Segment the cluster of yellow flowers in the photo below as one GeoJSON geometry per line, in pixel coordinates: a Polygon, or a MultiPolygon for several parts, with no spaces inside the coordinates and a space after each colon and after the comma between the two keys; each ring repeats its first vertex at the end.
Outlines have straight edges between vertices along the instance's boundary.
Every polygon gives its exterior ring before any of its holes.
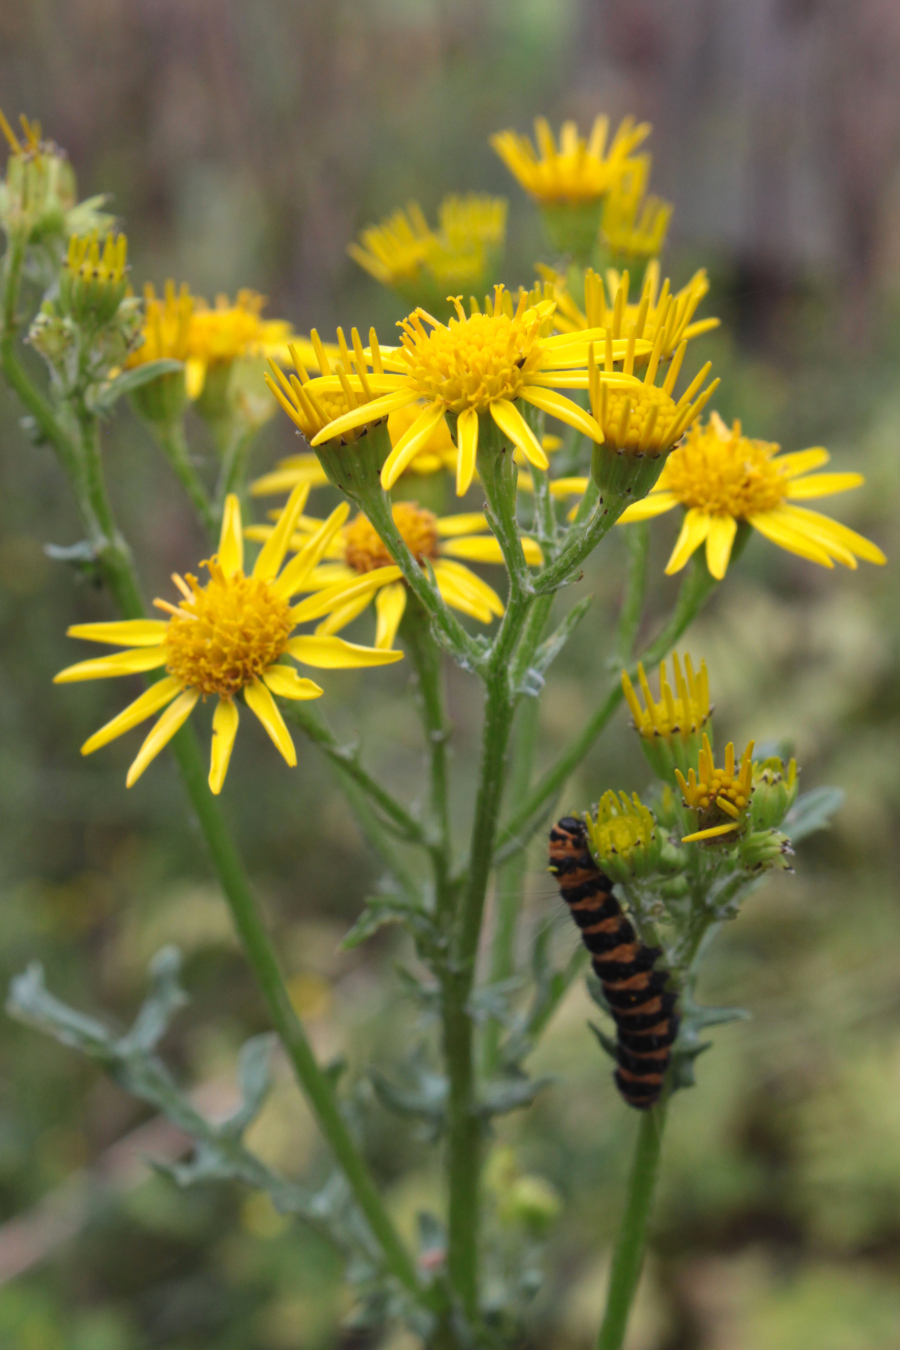
{"type": "MultiPolygon", "coordinates": [[[[544,119],[536,121],[536,145],[509,130],[491,138],[496,151],[544,213],[549,237],[572,260],[588,249],[598,266],[538,265],[538,285],[512,293],[497,283],[482,304],[472,293],[493,278],[505,234],[506,202],[481,196],[446,198],[434,230],[416,203],[364,231],[350,255],[376,279],[416,301],[393,345],[338,329],[334,345],[295,334],[286,321],[263,319],[264,298],[248,290],[210,305],[169,281],[161,298],[145,288],[142,340],[126,360],[130,369],[163,357],[183,362],[189,396],[197,399],[213,371],[248,357],[268,357],[270,393],[313,448],[282,462],[250,487],[254,496],[290,492],[287,505],[271,524],[242,528],[238,497],[227,499],[218,554],[208,563],[209,581],[177,578],[179,603],[157,602],[169,619],[76,627],[71,635],[128,647],[123,653],[70,667],[59,680],[164,670],[166,675],[85,744],[85,754],[164,708],[128,775],[132,783],[202,698],[217,693],[210,786],[220,790],[234,739],[239,691],[290,763],[294,748],[272,695],[305,700],[322,692],[280,658],[331,667],[385,663],[401,656],[392,649],[407,605],[406,582],[365,514],[348,521],[346,504],[323,521],[303,514],[307,493],[328,481],[322,461],[329,447],[355,446],[384,423],[390,443],[380,470],[382,488],[391,491],[404,475],[454,472],[457,496],[466,494],[477,475],[480,449],[500,442],[513,448],[526,490],[551,469],[548,451],[563,443],[543,430],[545,417],[561,423],[626,466],[655,461],[657,480],[620,513],[620,524],[642,521],[681,505],[686,514],[666,571],[679,571],[702,544],[711,576],[724,578],[740,524],[751,526],[780,547],[827,567],[885,560],[879,548],[850,529],[795,502],[860,486],[859,473],[812,473],[829,459],[821,447],[781,455],[779,446],[745,436],[739,421],[729,429],[715,411],[704,425],[700,415],[717,388],[708,363],[675,394],[688,344],[717,326],[718,319],[695,317],[710,284],[702,269],[676,291],[658,263],[672,208],[647,194],[651,158],[638,150],[651,129],[626,118],[610,141],[608,121],[598,117],[587,139],[569,121],[557,143],[544,119]],[[377,616],[374,648],[345,643],[335,635],[372,604],[377,616]],[[444,319],[421,307],[420,299],[458,287],[470,289],[469,309],[451,293],[444,319]],[[243,538],[264,545],[250,575],[243,571],[243,538]],[[297,624],[318,620],[310,636],[292,636],[297,624]],[[644,275],[631,298],[631,274],[622,263],[644,275]]],[[[445,517],[405,500],[394,505],[394,526],[449,606],[486,625],[505,611],[501,597],[464,563],[502,563],[500,545],[480,511],[445,517]]],[[[684,678],[676,665],[677,699],[666,686],[660,712],[639,713],[634,690],[625,690],[644,736],[696,706],[701,726],[709,712],[704,676],[684,678]]],[[[124,253],[73,244],[69,268],[124,266],[124,253]]],[[[550,476],[551,495],[584,495],[590,478],[550,476]]],[[[539,568],[545,559],[536,539],[523,539],[525,564],[539,568]]],[[[726,763],[716,801],[744,782],[726,763]]],[[[605,828],[617,828],[622,803],[610,805],[605,828]]],[[[684,796],[692,799],[701,787],[685,779],[684,796]]]]}

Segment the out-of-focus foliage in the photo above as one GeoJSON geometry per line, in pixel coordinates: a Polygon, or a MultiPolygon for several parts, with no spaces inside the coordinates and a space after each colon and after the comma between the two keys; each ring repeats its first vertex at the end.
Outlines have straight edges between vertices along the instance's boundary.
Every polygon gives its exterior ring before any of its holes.
{"type": "MultiPolygon", "coordinates": [[[[32,111],[73,157],[84,192],[110,191],[127,221],[136,282],[183,276],[202,294],[254,284],[300,327],[391,321],[401,311],[345,257],[357,229],[413,196],[431,212],[445,191],[509,191],[485,138],[500,126],[527,127],[533,115],[633,111],[656,122],[656,184],[676,204],[670,258],[679,285],[690,275],[697,243],[717,254],[712,306],[739,341],[712,334],[697,346],[723,376],[718,411],[790,449],[825,443],[837,467],[864,471],[869,486],[843,503],[842,518],[879,540],[891,565],[834,577],[754,540],[688,644],[706,659],[729,733],[793,739],[806,787],[837,782],[848,795],[831,833],[798,850],[796,877],[779,877],[721,939],[701,997],[749,1007],[753,1020],[714,1032],[716,1049],[673,1109],[655,1260],[631,1336],[631,1350],[883,1350],[900,1323],[900,914],[895,883],[900,796],[897,571],[900,544],[898,329],[892,280],[900,263],[897,93],[891,81],[900,30],[892,5],[686,5],[610,3],[324,3],[62,4],[0,7],[0,87],[5,108],[32,111]]],[[[66,660],[65,624],[107,616],[89,581],[43,551],[80,537],[50,454],[30,445],[5,394],[0,403],[0,884],[2,980],[39,956],[58,995],[82,1009],[116,1008],[128,1026],[141,999],[148,959],[167,942],[182,947],[191,1002],[165,1039],[165,1061],[227,1103],[235,1051],[266,1024],[180,799],[173,771],[163,763],[127,796],[121,789],[127,746],[75,767],[75,747],[113,710],[114,690],[84,684],[62,701],[49,682],[66,660]]],[[[257,1196],[216,1186],[189,1191],[108,1150],[148,1117],[80,1058],[6,1020],[0,1053],[0,1275],[28,1266],[0,1289],[0,1343],[32,1350],[309,1350],[353,1341],[331,1250],[257,1196]],[[57,1229],[78,1209],[78,1232],[55,1246],[34,1209],[50,1196],[57,1229]],[[25,1262],[37,1232],[48,1255],[25,1262]]],[[[410,1005],[382,1002],[374,974],[398,953],[390,927],[364,948],[337,950],[378,874],[312,747],[292,777],[250,736],[224,796],[265,898],[320,1057],[366,1058],[415,1016],[410,1005]]],[[[538,1299],[554,1347],[590,1345],[603,1293],[602,1247],[614,1232],[633,1120],[616,1096],[586,1027],[591,1005],[580,989],[564,1005],[532,1067],[559,1079],[528,1112],[497,1123],[497,1148],[512,1148],[518,1175],[544,1179],[562,1199],[566,1219],[548,1232],[551,1280],[538,1299]]],[[[124,417],[109,430],[105,452],[126,526],[159,581],[204,550],[144,430],[124,417]]],[[[545,710],[542,753],[549,759],[591,706],[614,596],[606,572],[588,577],[597,599],[562,658],[545,710]]],[[[363,705],[348,674],[346,734],[377,728],[385,780],[400,787],[422,773],[404,672],[398,668],[363,705]]],[[[319,1143],[287,1075],[276,1062],[276,1086],[249,1140],[272,1167],[320,1168],[319,1143]]],[[[410,1236],[438,1183],[383,1112],[368,1144],[410,1236]]],[[[573,805],[645,781],[639,753],[622,714],[566,794],[573,805]]],[[[538,842],[533,851],[529,915],[564,953],[575,945],[538,842]]],[[[529,281],[538,239],[535,217],[515,198],[505,281],[529,281]]],[[[474,742],[472,692],[450,672],[459,766],[474,742]]],[[[264,432],[259,468],[297,448],[282,418],[264,432]]],[[[662,570],[676,526],[654,524],[652,566],[662,570]]],[[[532,1221],[499,1204],[495,1225],[532,1221]]]]}

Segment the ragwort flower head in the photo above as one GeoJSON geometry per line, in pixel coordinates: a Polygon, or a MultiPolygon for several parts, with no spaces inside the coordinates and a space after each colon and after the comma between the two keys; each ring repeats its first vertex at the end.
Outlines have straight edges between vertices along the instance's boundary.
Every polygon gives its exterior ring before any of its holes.
{"type": "MultiPolygon", "coordinates": [[[[321,564],[308,575],[303,589],[317,592],[300,612],[306,617],[322,619],[315,633],[328,636],[341,630],[374,602],[377,616],[376,649],[391,649],[408,600],[406,581],[395,579],[391,554],[366,516],[361,513],[330,540],[321,564]]],[[[466,513],[442,518],[412,502],[394,503],[392,514],[397,529],[416,561],[424,568],[430,568],[442,598],[451,607],[485,624],[504,613],[504,603],[491,587],[467,567],[464,562],[503,563],[502,553],[483,513],[466,513]]],[[[302,550],[322,522],[301,516],[290,546],[302,550]]],[[[537,567],[544,560],[538,542],[526,537],[522,541],[526,562],[537,567]]],[[[264,540],[272,534],[272,526],[250,526],[245,537],[264,540]]]]}
{"type": "Polygon", "coordinates": [[[780,445],[744,437],[739,420],[729,429],[715,412],[705,426],[696,425],[669,458],[650,496],[626,509],[619,523],[647,519],[681,505],[686,512],[682,529],[665,571],[670,575],[682,569],[695,551],[705,542],[707,567],[716,579],[725,577],[738,525],[744,522],[785,550],[830,568],[836,561],[855,569],[857,558],[881,565],[887,560],[880,549],[864,537],[828,517],[792,503],[857,487],[865,481],[860,473],[811,473],[829,461],[829,453],[821,447],[780,455],[780,445]]]}
{"type": "Polygon", "coordinates": [[[59,283],[61,309],[77,322],[98,328],[109,322],[116,314],[127,290],[127,237],[123,234],[106,236],[102,249],[99,235],[95,233],[82,239],[74,235],[70,238],[66,262],[60,273],[59,283]]]}
{"type": "MultiPolygon", "coordinates": [[[[503,436],[538,468],[547,469],[547,455],[516,405],[522,400],[573,426],[595,440],[603,434],[593,417],[556,390],[588,386],[587,357],[602,332],[547,335],[552,301],[530,306],[523,292],[514,311],[502,304],[503,288],[498,286],[492,312],[466,315],[458,298],[455,302],[457,314],[445,325],[420,309],[401,322],[401,346],[391,349],[381,348],[373,338],[371,349],[372,372],[367,374],[362,354],[355,354],[352,377],[340,368],[335,376],[309,382],[308,391],[359,395],[359,404],[322,428],[312,439],[314,447],[353,434],[394,411],[421,402],[425,404],[415,421],[391,450],[381,469],[382,486],[389,490],[449,414],[455,426],[457,449],[457,493],[462,496],[474,478],[479,439],[479,419],[490,417],[503,436]]],[[[609,368],[594,381],[638,385],[636,379],[609,368]]],[[[611,360],[624,357],[626,343],[608,345],[611,360]]]]}
{"type": "Polygon", "coordinates": [[[660,854],[660,840],[653,814],[641,802],[636,792],[629,800],[628,794],[609,791],[604,794],[594,812],[586,814],[585,821],[592,854],[600,867],[614,881],[624,882],[647,874],[656,868],[660,854]]]}
{"type": "Polygon", "coordinates": [[[725,748],[724,767],[717,768],[708,736],[704,733],[696,771],[691,767],[686,778],[679,768],[675,770],[675,776],[682,793],[684,807],[695,812],[699,829],[682,838],[682,842],[699,842],[716,839],[744,829],[748,822],[753,788],[754,767],[752,758],[754,742],[749,742],[740,763],[736,765],[734,744],[730,741],[725,748]]]}
{"type": "MultiPolygon", "coordinates": [[[[227,498],[218,553],[205,564],[210,578],[203,586],[195,576],[174,577],[181,597],[176,605],[158,599],[154,604],[169,615],[167,620],[146,619],[77,625],[69,629],[69,636],[126,648],[123,652],[69,666],[55,677],[60,683],[163,670],[166,674],[86,742],[81,753],[89,754],[161,711],[130,769],[125,783],[131,787],[186,720],[200,699],[216,695],[209,786],[217,794],[224,782],[238,726],[238,696],[256,716],[288,764],[296,765],[296,750],[273,695],[302,700],[319,697],[324,691],[310,679],[299,678],[295,667],[285,663],[286,656],[311,667],[329,668],[380,665],[399,659],[401,654],[356,646],[333,636],[291,635],[302,619],[291,602],[346,519],[349,508],[344,503],[309,537],[304,548],[282,569],[288,545],[303,508],[308,489],[298,487],[292,495],[249,575],[243,572],[243,540],[239,500],[234,495],[227,498]]],[[[391,580],[400,574],[392,568],[391,580]]]]}
{"type": "Polygon", "coordinates": [[[562,125],[558,149],[546,118],[535,119],[536,151],[528,137],[509,130],[497,133],[490,138],[493,147],[525,191],[541,203],[585,203],[601,198],[618,181],[633,152],[651,131],[649,123],[636,124],[633,117],[625,117],[607,150],[606,145],[609,129],[609,118],[602,116],[596,118],[588,138],[580,137],[576,122],[568,121],[562,125]]]}
{"type": "Polygon", "coordinates": [[[656,259],[663,248],[673,209],[672,204],[653,195],[645,196],[652,161],[650,155],[642,154],[630,160],[616,183],[605,198],[601,226],[601,236],[609,249],[617,258],[656,259]]]}
{"type": "Polygon", "coordinates": [[[659,666],[659,698],[654,700],[642,662],[638,664],[638,682],[644,703],[643,707],[627,672],[622,671],[622,687],[643,749],[654,771],[664,781],[670,780],[676,767],[686,774],[702,748],[701,736],[708,730],[712,711],[709,695],[708,672],[704,661],[696,675],[689,655],[683,656],[684,670],[677,654],[672,655],[674,691],[669,683],[664,660],[659,666]]]}
{"type": "MultiPolygon", "coordinates": [[[[0,110],[0,130],[10,149],[4,178],[0,184],[0,222],[7,234],[23,233],[30,242],[65,232],[68,219],[76,208],[77,195],[75,174],[64,151],[53,143],[42,139],[40,122],[20,116],[21,140],[0,110]]],[[[93,203],[86,203],[84,224],[90,229],[93,203]]],[[[95,223],[109,222],[109,218],[97,215],[95,223]]]]}

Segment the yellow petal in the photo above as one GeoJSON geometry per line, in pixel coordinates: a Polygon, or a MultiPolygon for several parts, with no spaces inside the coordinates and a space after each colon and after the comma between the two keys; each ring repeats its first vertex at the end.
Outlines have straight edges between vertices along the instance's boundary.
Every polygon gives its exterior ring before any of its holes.
{"type": "Polygon", "coordinates": [[[711,522],[708,513],[692,507],[686,514],[679,537],[665,569],[666,575],[671,575],[683,568],[696,549],[704,542],[708,534],[711,522]]]}
{"type": "Polygon", "coordinates": [[[817,474],[807,477],[799,477],[792,480],[786,492],[786,497],[791,500],[808,499],[830,495],[861,486],[866,482],[862,474],[852,472],[840,473],[817,474]]]}
{"type": "Polygon", "coordinates": [[[386,417],[391,412],[417,400],[417,394],[407,389],[402,389],[361,405],[337,418],[323,428],[313,439],[311,445],[316,446],[338,437],[351,430],[386,417]]]}
{"type": "Polygon", "coordinates": [[[166,677],[151,686],[119,714],[94,733],[81,747],[81,755],[88,755],[139,724],[158,711],[173,699],[180,691],[182,687],[178,681],[171,677],[166,677]]]}
{"type": "Polygon", "coordinates": [[[272,495],[290,491],[300,482],[308,482],[311,487],[325,485],[328,481],[325,472],[315,455],[299,457],[312,462],[300,468],[279,468],[253,482],[250,487],[250,495],[255,496],[272,495]]]}
{"type": "Polygon", "coordinates": [[[138,779],[153,760],[177,732],[190,715],[199,697],[199,692],[191,688],[182,692],[179,697],[166,708],[143,743],[127,774],[125,787],[130,788],[138,779]]]}
{"type": "Polygon", "coordinates": [[[337,633],[347,626],[371,604],[377,592],[370,589],[356,596],[347,603],[335,607],[331,612],[315,629],[315,636],[328,636],[337,633]]]}
{"type": "Polygon", "coordinates": [[[255,580],[270,580],[276,576],[283,562],[298,520],[301,514],[310,490],[308,483],[303,483],[294,488],[281,514],[271,535],[260,552],[255,563],[252,574],[255,580]]]}
{"type": "Polygon", "coordinates": [[[719,581],[725,577],[737,528],[737,521],[729,515],[714,515],[711,520],[706,542],[706,556],[707,566],[711,575],[719,581]]]}
{"type": "MultiPolygon", "coordinates": [[[[391,664],[402,657],[402,652],[378,650],[374,648],[355,644],[333,636],[302,635],[288,641],[286,651],[297,661],[315,668],[332,669],[344,669],[391,664]]],[[[379,592],[379,598],[386,591],[392,590],[389,585],[379,592]]]]}
{"type": "Polygon", "coordinates": [[[246,704],[260,721],[289,766],[293,767],[297,764],[296,750],[281,714],[271,694],[262,681],[257,678],[243,690],[246,704]]]}
{"type": "Polygon", "coordinates": [[[618,525],[633,523],[654,518],[658,515],[668,511],[679,504],[678,499],[673,493],[667,492],[652,493],[629,506],[616,521],[618,525]]]}
{"type": "Polygon", "coordinates": [[[486,563],[503,563],[503,556],[499,542],[495,537],[489,535],[467,538],[455,539],[442,545],[441,554],[445,557],[456,557],[486,563]]]}
{"type": "Polygon", "coordinates": [[[392,449],[381,470],[381,482],[384,489],[389,490],[430,438],[439,424],[444,419],[445,411],[443,403],[436,401],[423,410],[392,449]]]}
{"type": "Polygon", "coordinates": [[[737,828],[737,822],[708,828],[683,837],[681,842],[696,842],[721,836],[731,832],[737,828]]]}
{"type": "Polygon", "coordinates": [[[159,646],[165,636],[167,625],[167,621],[147,619],[124,621],[83,624],[70,626],[67,630],[67,636],[117,646],[140,647],[159,646]]]}
{"type": "Polygon", "coordinates": [[[319,697],[324,693],[323,689],[313,681],[307,678],[300,677],[294,667],[280,664],[273,664],[262,674],[263,681],[272,692],[279,696],[295,700],[306,700],[319,697]]]}
{"type": "Polygon", "coordinates": [[[552,497],[583,496],[589,485],[590,479],[586,477],[566,477],[550,481],[550,492],[552,497]]]}
{"type": "Polygon", "coordinates": [[[104,657],[87,660],[64,669],[54,677],[54,683],[64,683],[91,679],[116,677],[133,673],[144,672],[164,666],[167,655],[162,647],[136,649],[114,653],[104,657]]]}
{"type": "Polygon", "coordinates": [[[522,417],[514,403],[506,399],[495,399],[489,405],[490,414],[497,425],[515,446],[519,448],[529,461],[537,468],[545,470],[549,467],[549,461],[538,439],[522,417]]]}
{"type": "Polygon", "coordinates": [[[809,473],[829,462],[830,458],[829,452],[824,447],[815,447],[801,451],[793,452],[778,456],[771,462],[784,477],[791,479],[803,474],[809,473]]]}
{"type": "Polygon", "coordinates": [[[349,503],[341,502],[284,569],[275,586],[277,594],[284,599],[288,599],[304,586],[313,570],[330,547],[335,536],[345,523],[350,511],[349,503]]]}
{"type": "Polygon", "coordinates": [[[210,771],[208,781],[211,792],[217,796],[222,789],[229,764],[239,723],[239,714],[235,701],[221,697],[213,715],[210,771]]]}
{"type": "Polygon", "coordinates": [[[594,417],[569,399],[554,390],[526,385],[521,392],[521,397],[534,406],[576,428],[594,442],[602,443],[604,438],[601,427],[594,417]]]}
{"type": "Polygon", "coordinates": [[[401,582],[394,582],[380,589],[375,600],[377,618],[375,647],[384,651],[391,651],[407,602],[407,587],[401,582]]]}
{"type": "Polygon", "coordinates": [[[332,563],[327,563],[316,567],[308,576],[303,579],[301,584],[297,589],[307,592],[324,590],[339,583],[348,584],[355,581],[359,574],[352,569],[342,564],[332,563]]]}
{"type": "Polygon", "coordinates": [[[783,505],[779,511],[792,526],[832,551],[835,547],[847,551],[868,562],[883,565],[887,560],[881,549],[871,541],[838,521],[806,508],[783,505]]]}
{"type": "Polygon", "coordinates": [[[219,563],[227,577],[232,576],[243,569],[243,539],[240,501],[236,494],[228,494],[225,500],[218,552],[219,563]]]}
{"type": "Polygon", "coordinates": [[[782,516],[780,509],[767,512],[758,513],[748,517],[749,523],[769,540],[785,550],[829,568],[833,568],[833,563],[828,553],[815,542],[792,528],[782,516]]]}
{"type": "Polygon", "coordinates": [[[464,496],[473,481],[476,466],[479,435],[479,420],[477,411],[473,408],[467,408],[457,418],[457,434],[458,448],[456,472],[456,496],[464,496]]]}
{"type": "Polygon", "coordinates": [[[185,383],[187,396],[190,401],[195,401],[201,394],[205,384],[207,369],[207,361],[192,357],[185,362],[185,383]]]}
{"type": "Polygon", "coordinates": [[[306,598],[293,608],[292,615],[296,624],[320,617],[366,593],[373,593],[381,586],[400,578],[401,572],[397,566],[385,566],[365,573],[354,583],[348,586],[340,583],[324,591],[306,598]]]}
{"type": "Polygon", "coordinates": [[[434,565],[434,574],[439,591],[448,603],[484,623],[490,622],[492,614],[501,617],[505,608],[495,591],[461,563],[440,558],[434,565]]]}
{"type": "Polygon", "coordinates": [[[443,538],[450,538],[461,535],[475,534],[488,531],[489,527],[485,514],[478,512],[472,512],[437,519],[436,527],[438,535],[443,538]]]}
{"type": "Polygon", "coordinates": [[[487,624],[493,620],[491,610],[477,599],[471,591],[459,585],[456,578],[436,566],[435,579],[439,592],[447,605],[464,613],[480,622],[487,624]]]}

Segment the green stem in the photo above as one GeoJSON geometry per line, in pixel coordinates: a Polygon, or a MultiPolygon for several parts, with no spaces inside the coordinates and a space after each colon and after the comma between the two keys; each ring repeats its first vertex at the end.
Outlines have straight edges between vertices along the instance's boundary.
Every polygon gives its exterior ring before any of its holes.
{"type": "Polygon", "coordinates": [[[626,533],[626,544],[628,551],[628,562],[624,597],[616,634],[616,651],[618,664],[627,664],[631,658],[642,612],[647,580],[647,567],[649,548],[649,530],[647,522],[639,522],[630,526],[626,533]]]}
{"type": "Polygon", "coordinates": [[[258,428],[243,428],[228,440],[222,453],[222,464],[214,498],[216,516],[220,519],[226,498],[230,493],[242,494],[249,451],[258,428]]]}
{"type": "Polygon", "coordinates": [[[190,449],[185,434],[183,422],[180,418],[167,422],[153,422],[147,423],[154,437],[169,462],[186,493],[206,534],[213,545],[218,544],[219,528],[219,514],[211,502],[207,491],[191,460],[190,449]]]}
{"type": "Polygon", "coordinates": [[[624,1340],[629,1315],[639,1282],[645,1251],[649,1215],[659,1168],[661,1148],[667,1112],[667,1101],[663,1101],[643,1113],[639,1125],[628,1185],[626,1205],[614,1251],[605,1313],[598,1340],[598,1350],[620,1350],[624,1340]]]}
{"type": "Polygon", "coordinates": [[[534,580],[535,591],[539,593],[553,592],[570,580],[581,565],[614,525],[629,503],[627,498],[607,491],[605,496],[598,496],[595,508],[589,519],[584,524],[574,523],[567,542],[554,562],[545,567],[534,580]]]}
{"type": "MultiPolygon", "coordinates": [[[[524,847],[543,821],[545,811],[590,749],[624,698],[621,681],[617,681],[609,690],[595,712],[554,763],[542,776],[501,833],[496,862],[504,862],[516,849],[524,847]]],[[[698,550],[682,583],[674,611],[668,623],[658,637],[643,653],[641,659],[646,666],[658,664],[678,641],[711,595],[716,583],[706,567],[704,555],[698,550]]],[[[744,544],[739,535],[736,546],[744,544]]],[[[636,677],[636,667],[628,672],[636,677]]]]}

